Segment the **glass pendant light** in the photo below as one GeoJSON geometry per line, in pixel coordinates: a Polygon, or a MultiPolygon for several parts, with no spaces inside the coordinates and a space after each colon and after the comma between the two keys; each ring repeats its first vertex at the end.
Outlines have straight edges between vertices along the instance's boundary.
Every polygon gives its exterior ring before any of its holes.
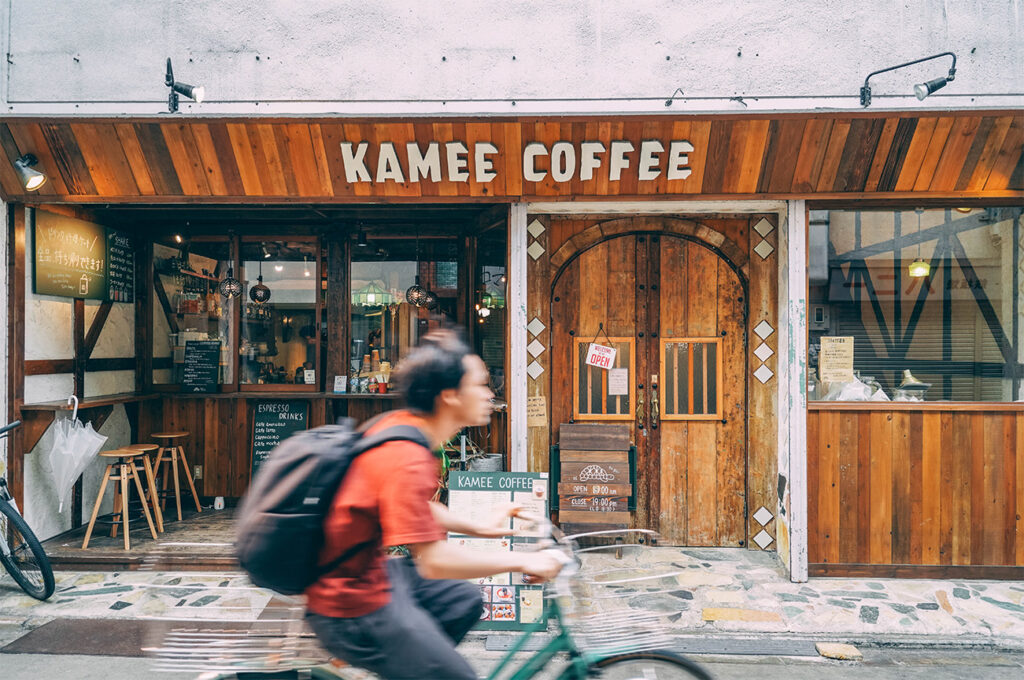
{"type": "Polygon", "coordinates": [[[405,295],[406,301],[416,307],[426,307],[428,292],[420,285],[419,266],[419,235],[417,227],[416,240],[416,251],[415,255],[416,263],[416,270],[415,283],[407,289],[405,295]]]}
{"type": "Polygon", "coordinates": [[[271,292],[269,288],[263,284],[262,271],[262,261],[260,261],[259,268],[258,283],[250,289],[249,296],[254,302],[261,303],[267,303],[271,297],[271,292]]]}
{"type": "MultiPolygon", "coordinates": [[[[920,278],[927,277],[930,272],[930,264],[922,260],[921,255],[921,247],[920,238],[918,239],[918,251],[916,259],[909,265],[909,276],[915,278],[920,278]]],[[[921,216],[924,211],[923,208],[917,208],[915,211],[917,215],[918,226],[917,233],[919,237],[921,229],[921,216]]]]}
{"type": "Polygon", "coordinates": [[[242,291],[242,285],[240,281],[233,277],[233,270],[229,266],[226,278],[220,282],[218,288],[221,295],[226,298],[234,298],[239,297],[242,291]]]}

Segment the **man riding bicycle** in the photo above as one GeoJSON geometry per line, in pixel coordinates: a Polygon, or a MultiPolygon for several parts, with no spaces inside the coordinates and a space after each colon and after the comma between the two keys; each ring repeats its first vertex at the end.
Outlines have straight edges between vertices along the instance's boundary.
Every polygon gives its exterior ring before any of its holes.
{"type": "MultiPolygon", "coordinates": [[[[512,507],[491,526],[480,526],[450,513],[446,507],[432,500],[438,485],[438,460],[426,449],[411,441],[391,441],[356,457],[333,501],[324,525],[325,541],[319,563],[327,564],[350,551],[355,553],[306,590],[309,623],[329,652],[348,663],[374,672],[385,678],[477,679],[477,675],[454,647],[479,619],[483,608],[478,589],[467,580],[508,572],[521,572],[541,581],[555,577],[563,563],[551,553],[474,552],[447,542],[447,531],[488,538],[507,534],[507,518],[518,510],[512,507]],[[386,558],[384,548],[407,545],[413,558],[386,558]]],[[[492,397],[486,365],[451,331],[433,332],[399,364],[396,380],[409,408],[384,414],[367,425],[367,434],[398,425],[413,425],[423,433],[434,451],[463,428],[488,424],[492,397]]]]}

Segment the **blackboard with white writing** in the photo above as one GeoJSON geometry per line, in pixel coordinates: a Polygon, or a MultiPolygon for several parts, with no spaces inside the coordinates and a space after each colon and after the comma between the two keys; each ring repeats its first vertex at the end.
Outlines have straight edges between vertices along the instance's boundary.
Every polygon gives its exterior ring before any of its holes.
{"type": "Polygon", "coordinates": [[[132,303],[135,299],[135,276],[134,249],[131,237],[127,234],[113,230],[107,230],[107,299],[113,302],[132,303]]]}
{"type": "Polygon", "coordinates": [[[197,393],[216,392],[218,387],[219,365],[221,350],[221,343],[217,340],[208,340],[204,341],[187,341],[185,345],[182,386],[184,392],[197,393]]]}
{"type": "Polygon", "coordinates": [[[107,249],[105,228],[97,224],[37,210],[33,233],[33,290],[36,294],[88,299],[105,299],[107,295],[107,249]]]}
{"type": "Polygon", "coordinates": [[[251,445],[252,474],[255,475],[260,465],[265,461],[276,446],[293,434],[308,429],[308,401],[259,401],[254,406],[251,445]]]}

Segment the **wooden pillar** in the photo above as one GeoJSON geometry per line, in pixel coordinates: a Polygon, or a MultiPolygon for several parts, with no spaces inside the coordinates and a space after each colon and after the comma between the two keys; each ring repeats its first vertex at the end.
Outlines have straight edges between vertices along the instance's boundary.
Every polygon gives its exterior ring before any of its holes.
{"type": "Polygon", "coordinates": [[[325,391],[333,391],[334,375],[348,375],[350,343],[351,299],[350,284],[351,256],[350,241],[345,234],[332,233],[327,244],[328,255],[327,272],[328,290],[326,300],[327,341],[326,374],[324,378],[325,391]]]}
{"type": "MultiPolygon", "coordinates": [[[[21,408],[24,403],[25,353],[26,233],[26,208],[21,205],[8,205],[7,223],[8,227],[7,241],[8,245],[7,270],[8,274],[8,317],[7,339],[8,361],[7,371],[8,409],[7,418],[8,422],[21,418],[21,408]]],[[[20,507],[24,508],[24,428],[17,428],[7,437],[7,478],[10,492],[20,507]]]]}

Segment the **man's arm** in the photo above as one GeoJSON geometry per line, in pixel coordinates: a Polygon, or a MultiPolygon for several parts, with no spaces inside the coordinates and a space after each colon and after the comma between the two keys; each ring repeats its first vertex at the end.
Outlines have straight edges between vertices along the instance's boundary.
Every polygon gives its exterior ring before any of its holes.
{"type": "Polygon", "coordinates": [[[464,517],[460,517],[453,513],[443,504],[433,501],[429,503],[433,519],[448,532],[477,537],[493,538],[511,535],[513,531],[508,528],[508,519],[515,516],[518,511],[522,509],[520,505],[510,504],[494,517],[490,518],[487,524],[474,522],[464,517]]]}
{"type": "Polygon", "coordinates": [[[548,580],[557,575],[564,563],[557,557],[547,552],[514,552],[492,551],[482,552],[469,550],[463,547],[443,541],[437,541],[426,543],[413,544],[408,547],[416,560],[417,568],[422,576],[429,579],[468,579],[479,578],[507,572],[520,572],[534,577],[540,581],[548,580]]]}

